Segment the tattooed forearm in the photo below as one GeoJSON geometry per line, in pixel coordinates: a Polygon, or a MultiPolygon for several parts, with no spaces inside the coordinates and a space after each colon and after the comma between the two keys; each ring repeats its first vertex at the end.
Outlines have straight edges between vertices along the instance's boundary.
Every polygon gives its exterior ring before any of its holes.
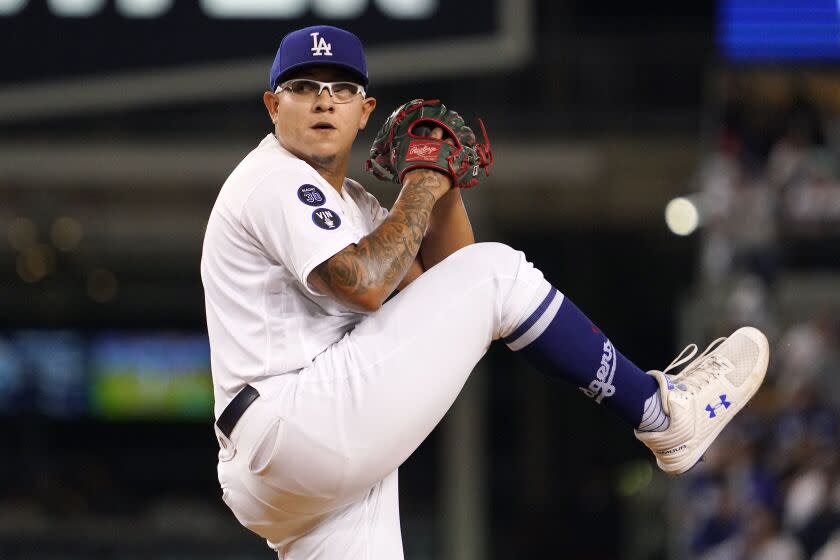
{"type": "Polygon", "coordinates": [[[428,226],[429,218],[436,200],[435,193],[440,191],[442,175],[429,172],[411,175],[404,186],[388,217],[379,227],[366,237],[330,258],[315,269],[318,275],[336,295],[343,299],[373,301],[377,307],[396,287],[405,275],[418,252],[428,226]]]}

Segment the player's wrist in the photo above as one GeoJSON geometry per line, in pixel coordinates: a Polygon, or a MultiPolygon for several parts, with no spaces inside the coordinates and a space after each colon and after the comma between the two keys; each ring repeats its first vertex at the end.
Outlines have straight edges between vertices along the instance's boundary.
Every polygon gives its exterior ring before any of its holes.
{"type": "Polygon", "coordinates": [[[430,168],[418,168],[405,173],[403,180],[403,189],[410,188],[424,188],[429,190],[434,196],[436,201],[440,200],[452,187],[452,180],[448,175],[430,168]]]}

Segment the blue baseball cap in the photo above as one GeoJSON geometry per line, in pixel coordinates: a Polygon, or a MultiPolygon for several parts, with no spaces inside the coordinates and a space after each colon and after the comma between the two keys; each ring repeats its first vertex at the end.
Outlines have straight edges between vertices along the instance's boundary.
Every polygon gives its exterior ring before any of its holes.
{"type": "Polygon", "coordinates": [[[270,72],[269,90],[274,90],[278,83],[291,73],[311,65],[322,65],[335,66],[346,69],[358,75],[365,87],[369,85],[368,74],[364,52],[360,39],[351,32],[331,26],[319,25],[300,29],[290,32],[282,39],[270,72]]]}

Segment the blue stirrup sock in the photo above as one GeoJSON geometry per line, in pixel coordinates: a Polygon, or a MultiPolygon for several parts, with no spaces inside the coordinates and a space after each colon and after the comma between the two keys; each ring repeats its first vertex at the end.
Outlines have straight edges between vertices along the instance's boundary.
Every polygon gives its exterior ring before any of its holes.
{"type": "Polygon", "coordinates": [[[646,430],[662,430],[668,428],[668,417],[662,412],[658,384],[654,377],[647,374],[617,351],[609,339],[567,298],[552,286],[547,295],[530,315],[511,333],[502,339],[510,348],[520,353],[539,370],[548,375],[569,381],[580,388],[584,394],[614,411],[635,428],[646,430]]]}

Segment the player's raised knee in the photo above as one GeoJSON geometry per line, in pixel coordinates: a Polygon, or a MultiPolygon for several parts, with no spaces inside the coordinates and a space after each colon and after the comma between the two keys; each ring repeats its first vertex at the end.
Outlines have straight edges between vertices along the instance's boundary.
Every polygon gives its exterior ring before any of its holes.
{"type": "Polygon", "coordinates": [[[510,267],[518,267],[520,263],[524,260],[524,255],[520,252],[505,244],[494,242],[483,242],[469,245],[453,253],[449,258],[469,262],[477,274],[486,267],[495,270],[504,270],[510,267]]]}
{"type": "Polygon", "coordinates": [[[506,244],[495,242],[481,242],[468,245],[452,254],[452,257],[460,256],[460,258],[465,258],[494,261],[495,260],[516,259],[520,258],[521,253],[506,244]]]}

